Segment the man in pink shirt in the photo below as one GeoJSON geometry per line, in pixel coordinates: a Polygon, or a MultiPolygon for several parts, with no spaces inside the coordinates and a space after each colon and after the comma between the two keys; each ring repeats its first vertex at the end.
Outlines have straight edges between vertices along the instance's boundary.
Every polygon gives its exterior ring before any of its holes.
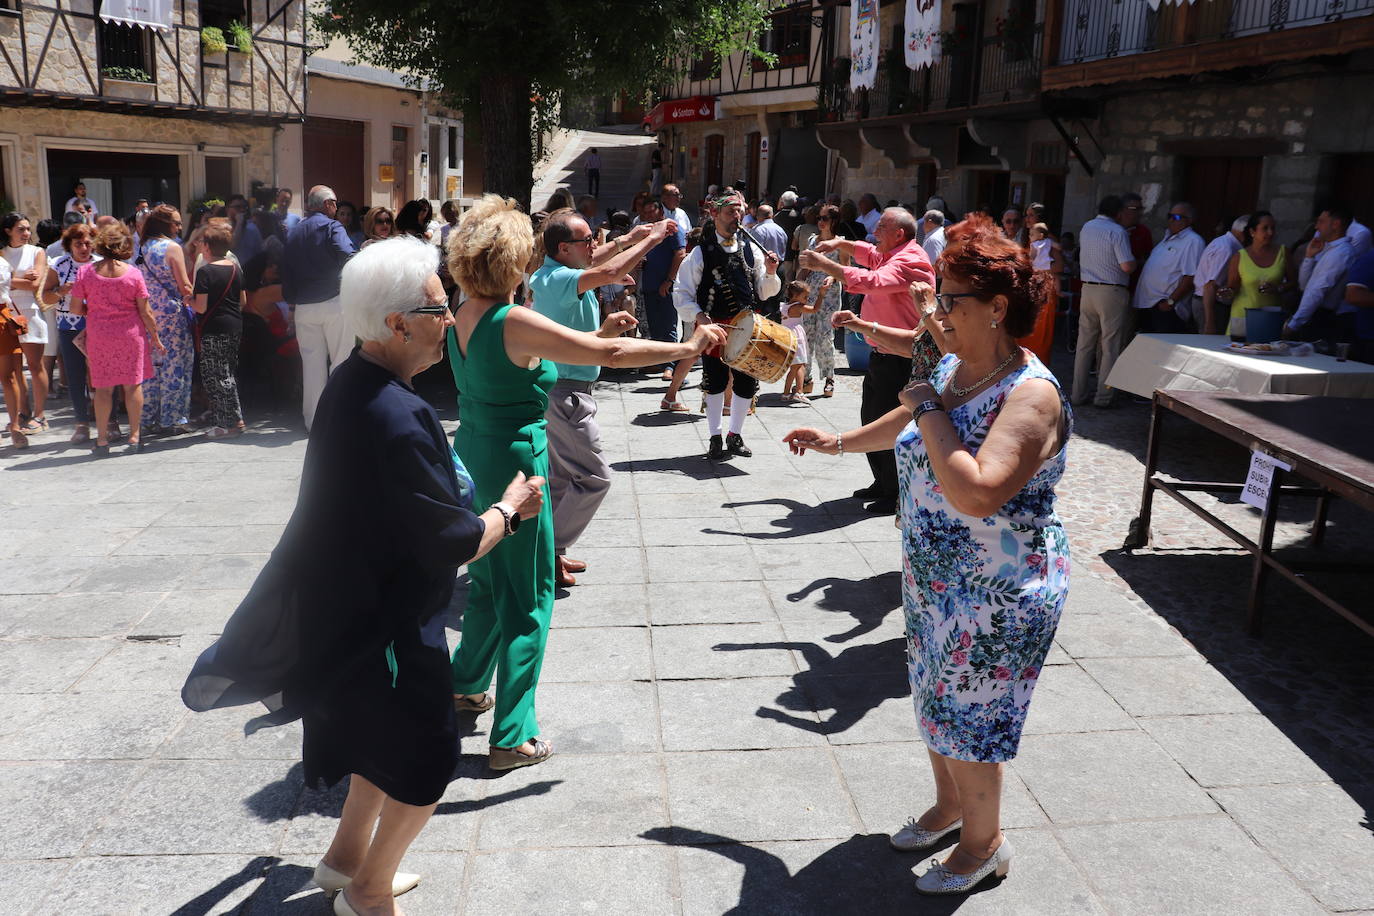
{"type": "MultiPolygon", "coordinates": [[[[901,207],[885,209],[874,230],[877,245],[832,238],[800,254],[799,267],[822,272],[841,282],[847,292],[864,295],[861,316],[865,324],[912,330],[921,320],[909,288],[912,282],[935,283],[935,277],[927,254],[917,239],[916,217],[901,207]],[[834,250],[850,256],[852,266],[844,267],[824,256],[834,250]]],[[[872,337],[865,337],[874,348],[863,384],[860,423],[870,423],[899,406],[898,395],[908,382],[911,370],[911,353],[886,351],[872,337]]],[[[853,495],[872,500],[865,510],[878,515],[895,513],[898,490],[894,452],[890,450],[866,454],[875,481],[853,495]]]]}

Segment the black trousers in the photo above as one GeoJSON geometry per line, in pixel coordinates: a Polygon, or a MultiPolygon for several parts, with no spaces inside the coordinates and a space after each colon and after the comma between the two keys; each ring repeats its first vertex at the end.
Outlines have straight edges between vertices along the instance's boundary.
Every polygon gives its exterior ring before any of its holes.
{"type": "Polygon", "coordinates": [[[586,170],[588,186],[588,193],[592,196],[598,196],[600,189],[600,168],[591,168],[586,170]]]}
{"type": "Polygon", "coordinates": [[[733,395],[751,399],[758,390],[758,380],[744,373],[726,366],[719,358],[704,354],[702,358],[703,378],[702,388],[706,394],[719,394],[725,391],[729,378],[733,376],[733,395]]]}
{"type": "MultiPolygon", "coordinates": [[[[911,358],[882,353],[875,351],[870,356],[869,367],[863,382],[860,415],[861,424],[865,425],[883,416],[899,405],[899,395],[909,381],[912,363],[911,358]]],[[[898,493],[897,475],[894,452],[890,449],[877,452],[869,452],[866,456],[875,481],[883,498],[897,499],[898,493]]]]}

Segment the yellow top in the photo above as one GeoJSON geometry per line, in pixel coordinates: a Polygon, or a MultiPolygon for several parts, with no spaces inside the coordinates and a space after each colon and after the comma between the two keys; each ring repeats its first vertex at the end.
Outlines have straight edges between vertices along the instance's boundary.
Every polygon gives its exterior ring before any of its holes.
{"type": "Polygon", "coordinates": [[[1280,245],[1275,260],[1269,267],[1261,268],[1254,261],[1247,250],[1242,249],[1239,254],[1239,270],[1241,285],[1232,303],[1230,318],[1243,320],[1247,308],[1281,307],[1282,299],[1276,292],[1260,292],[1260,284],[1271,284],[1276,286],[1284,281],[1286,270],[1286,248],[1280,245]]]}

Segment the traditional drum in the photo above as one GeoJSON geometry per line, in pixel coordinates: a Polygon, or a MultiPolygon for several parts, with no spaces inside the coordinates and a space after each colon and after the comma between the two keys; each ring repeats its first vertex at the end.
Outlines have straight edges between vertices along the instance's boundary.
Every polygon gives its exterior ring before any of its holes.
{"type": "Polygon", "coordinates": [[[796,339],[793,331],[749,309],[738,313],[727,325],[730,329],[728,338],[722,349],[722,361],[728,366],[764,382],[775,382],[783,377],[791,363],[796,349],[796,339]]]}

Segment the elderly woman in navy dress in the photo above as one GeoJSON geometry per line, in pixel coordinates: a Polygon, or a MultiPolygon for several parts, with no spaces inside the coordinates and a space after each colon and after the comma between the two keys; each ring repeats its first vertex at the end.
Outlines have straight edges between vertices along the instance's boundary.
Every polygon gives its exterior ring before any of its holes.
{"type": "Polygon", "coordinates": [[[303,755],[305,782],[333,784],[350,775],[349,791],[334,839],[314,873],[315,883],[331,894],[337,916],[401,913],[391,898],[415,886],[420,876],[396,872],[402,858],[435,809],[458,763],[458,734],[451,694],[444,612],[450,605],[458,566],[484,555],[541,507],[543,480],[518,474],[486,512],[472,507],[473,484],[453,452],[435,411],[411,389],[412,377],[440,360],[446,332],[454,325],[437,273],[439,249],[410,238],[379,242],[357,255],[342,271],[342,307],[362,345],[332,373],[319,402],[306,454],[297,506],[280,543],[248,595],[225,626],[222,637],[201,656],[182,690],[185,703],[195,711],[262,701],[279,720],[304,719],[303,755]]]}
{"type": "Polygon", "coordinates": [[[1072,421],[1068,404],[1051,371],[1014,340],[1032,330],[1041,303],[1054,301],[1052,274],[1034,270],[1025,250],[1005,238],[989,220],[969,220],[951,229],[939,265],[943,283],[936,310],[946,351],[929,380],[917,379],[901,394],[902,406],[864,427],[836,435],[811,428],[795,429],[784,438],[798,454],[810,449],[836,454],[896,448],[901,488],[899,519],[904,548],[903,594],[907,628],[908,666],[920,734],[927,746],[936,789],[934,804],[893,834],[891,844],[903,852],[931,849],[957,830],[960,840],[944,860],[935,860],[916,882],[919,892],[939,894],[964,893],[989,876],[1007,874],[1013,850],[999,828],[1003,763],[1016,755],[1031,695],[1056,628],[1068,587],[1069,547],[1055,508],[1054,487],[1063,474],[1072,421]]]}

